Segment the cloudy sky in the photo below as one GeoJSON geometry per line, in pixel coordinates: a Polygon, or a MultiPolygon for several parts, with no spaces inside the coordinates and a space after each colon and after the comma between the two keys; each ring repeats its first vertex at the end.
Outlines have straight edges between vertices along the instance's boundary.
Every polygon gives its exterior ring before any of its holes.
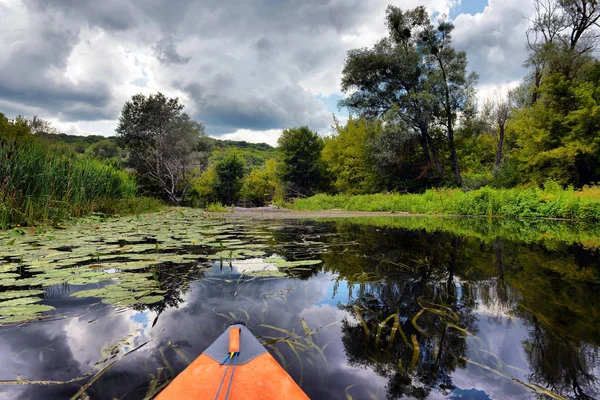
{"type": "Polygon", "coordinates": [[[455,24],[454,41],[456,48],[467,51],[469,68],[480,75],[480,97],[485,97],[497,86],[513,86],[524,76],[526,15],[531,14],[533,0],[266,0],[244,1],[220,0],[102,0],[0,0],[0,111],[9,117],[37,115],[52,122],[65,133],[113,135],[122,106],[133,94],[162,92],[169,96],[180,98],[193,118],[204,123],[209,136],[274,144],[283,128],[305,124],[324,134],[332,124],[332,112],[344,119],[346,111],[337,109],[337,101],[343,97],[339,87],[341,71],[347,50],[372,45],[385,34],[384,16],[387,4],[408,8],[423,4],[433,13],[448,14],[455,24]]]}

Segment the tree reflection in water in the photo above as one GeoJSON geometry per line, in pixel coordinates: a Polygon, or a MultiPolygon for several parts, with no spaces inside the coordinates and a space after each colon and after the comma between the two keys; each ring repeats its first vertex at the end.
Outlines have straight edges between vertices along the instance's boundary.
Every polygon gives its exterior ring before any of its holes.
{"type": "Polygon", "coordinates": [[[388,231],[384,234],[373,228],[337,223],[336,230],[344,235],[356,235],[362,238],[352,250],[335,251],[333,245],[323,257],[328,271],[339,275],[339,281],[348,281],[350,300],[339,307],[352,315],[343,320],[342,338],[348,361],[352,365],[370,368],[388,379],[388,398],[427,398],[433,390],[447,396],[454,388],[451,375],[458,368],[465,368],[469,358],[477,354],[489,370],[506,377],[514,376],[516,367],[504,364],[499,355],[488,354],[475,339],[475,353],[468,354],[467,336],[477,334],[478,319],[485,316],[488,323],[505,324],[508,330],[514,322],[525,324],[530,336],[521,343],[530,372],[524,377],[528,382],[517,380],[531,389],[548,390],[565,397],[587,399],[597,394],[599,322],[598,257],[574,245],[541,246],[496,238],[489,242],[439,233],[388,231]]]}
{"type": "MultiPolygon", "coordinates": [[[[251,228],[259,231],[245,237],[239,228],[245,247],[260,235],[265,253],[289,260],[320,259],[323,264],[281,271],[289,276],[245,278],[228,267],[207,269],[211,262],[202,265],[165,263],[151,268],[165,300],[153,304],[129,306],[138,311],[152,311],[156,335],[154,351],[146,348],[116,366],[94,384],[90,392],[122,398],[123,388],[136,384],[131,398],[158,390],[189,363],[177,351],[185,352],[191,359],[200,352],[234,319],[242,319],[262,340],[295,379],[316,398],[377,398],[377,391],[388,398],[498,398],[489,388],[496,383],[505,398],[544,397],[544,390],[566,398],[590,399],[598,396],[600,322],[600,256],[594,244],[568,244],[554,240],[526,241],[483,234],[478,237],[432,230],[386,229],[344,221],[326,222],[279,222],[251,228]],[[332,278],[334,301],[327,318],[311,320],[306,310],[322,311],[323,291],[330,291],[332,278]],[[345,366],[369,369],[364,380],[355,379],[354,370],[345,366]],[[384,378],[373,383],[374,373],[384,378]],[[135,357],[149,357],[141,364],[135,357]],[[149,370],[137,371],[142,364],[149,370]],[[157,335],[164,329],[165,337],[157,335]]],[[[183,250],[206,255],[208,249],[195,246],[183,250]]],[[[520,231],[511,223],[512,232],[520,231]]]]}

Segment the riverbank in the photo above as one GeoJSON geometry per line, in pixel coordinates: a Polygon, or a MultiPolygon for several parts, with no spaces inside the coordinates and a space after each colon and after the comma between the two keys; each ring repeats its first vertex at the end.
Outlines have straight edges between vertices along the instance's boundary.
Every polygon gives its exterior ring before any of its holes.
{"type": "Polygon", "coordinates": [[[344,195],[331,195],[319,194],[309,198],[297,199],[287,205],[291,210],[302,211],[338,210],[422,214],[436,214],[482,216],[526,217],[576,219],[595,221],[600,220],[600,186],[585,187],[581,190],[563,189],[554,184],[548,184],[544,189],[534,188],[495,189],[487,187],[467,192],[457,189],[431,189],[422,194],[375,194],[350,196],[344,195]]]}

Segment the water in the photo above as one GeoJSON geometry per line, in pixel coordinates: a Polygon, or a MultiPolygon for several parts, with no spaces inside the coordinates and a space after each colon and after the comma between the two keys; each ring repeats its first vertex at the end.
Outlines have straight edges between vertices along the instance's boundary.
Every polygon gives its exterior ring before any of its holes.
{"type": "Polygon", "coordinates": [[[88,222],[40,234],[24,229],[1,236],[0,296],[11,297],[0,304],[3,325],[0,329],[0,399],[63,399],[81,393],[91,399],[140,399],[154,394],[204,350],[233,321],[243,321],[312,399],[368,399],[417,398],[421,399],[598,398],[600,326],[600,257],[594,230],[557,222],[542,226],[523,225],[512,231],[498,221],[399,217],[391,220],[267,221],[208,219],[188,210],[147,217],[88,222]],[[23,298],[13,294],[36,289],[23,298]]]}

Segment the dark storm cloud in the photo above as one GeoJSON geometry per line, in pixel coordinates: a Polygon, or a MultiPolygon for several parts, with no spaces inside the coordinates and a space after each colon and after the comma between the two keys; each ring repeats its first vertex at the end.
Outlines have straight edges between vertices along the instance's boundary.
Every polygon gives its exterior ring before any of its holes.
{"type": "MultiPolygon", "coordinates": [[[[170,96],[180,96],[191,114],[206,124],[208,133],[234,132],[239,129],[269,130],[305,124],[322,131],[331,125],[331,116],[324,104],[315,97],[318,93],[326,97],[339,91],[339,78],[347,50],[369,45],[386,32],[382,19],[389,0],[304,0],[259,0],[251,2],[228,0],[134,0],[126,2],[118,0],[16,0],[10,6],[0,3],[0,13],[10,16],[0,26],[0,47],[4,49],[0,64],[0,104],[9,104],[11,109],[22,107],[23,113],[39,110],[41,117],[55,117],[63,122],[115,120],[123,103],[135,93],[159,90],[170,96]]],[[[514,45],[514,33],[523,27],[514,20],[521,20],[518,4],[505,6],[494,0],[496,9],[479,19],[457,19],[455,37],[457,47],[468,51],[471,68],[481,75],[482,83],[513,79],[523,75],[521,60],[511,56],[522,44],[514,45]],[[508,58],[504,64],[496,61],[508,58]]],[[[451,0],[426,0],[428,4],[441,11],[451,0]]],[[[407,0],[400,6],[413,8],[419,1],[407,0]]]]}
{"type": "Polygon", "coordinates": [[[55,71],[64,71],[74,46],[79,42],[79,30],[67,27],[61,27],[53,18],[49,18],[26,40],[9,43],[5,48],[4,56],[0,61],[0,99],[16,104],[47,110],[49,114],[60,116],[66,120],[94,120],[106,117],[106,108],[111,96],[109,88],[101,82],[93,81],[75,83],[67,79],[56,78],[55,71]]]}
{"type": "MultiPolygon", "coordinates": [[[[116,76],[83,76],[73,82],[67,74],[68,61],[77,45],[92,33],[99,31],[114,39],[113,45],[122,47],[136,58],[138,49],[148,48],[165,69],[158,72],[172,78],[166,81],[179,82],[178,86],[164,86],[159,89],[168,92],[178,89],[189,95],[197,117],[217,131],[234,131],[238,129],[273,129],[309,121],[316,122],[319,129],[329,124],[326,108],[298,83],[303,74],[322,68],[331,52],[312,49],[317,45],[338,42],[337,34],[351,30],[367,6],[362,1],[312,0],[303,2],[264,0],[250,4],[233,1],[188,1],[166,2],[157,0],[126,2],[117,1],[71,0],[56,2],[48,0],[25,0],[24,7],[31,24],[21,42],[15,45],[4,62],[0,61],[0,99],[25,109],[35,108],[66,121],[117,118],[119,106],[112,103],[115,95],[110,88],[120,83],[116,76]],[[189,64],[198,74],[182,68],[189,64]]],[[[0,44],[8,39],[0,35],[0,44]]]]}
{"type": "Polygon", "coordinates": [[[136,11],[132,4],[118,0],[63,0],[59,1],[49,0],[27,0],[26,3],[31,12],[35,12],[50,16],[62,16],[66,19],[76,19],[83,23],[99,27],[108,31],[117,31],[126,30],[132,28],[136,25],[136,11]]]}
{"type": "Polygon", "coordinates": [[[186,86],[184,89],[191,97],[197,109],[201,110],[194,115],[206,124],[209,132],[207,133],[217,134],[229,132],[240,127],[256,130],[266,130],[285,125],[285,119],[276,103],[271,100],[252,95],[243,99],[237,99],[213,93],[207,95],[208,90],[200,84],[193,83],[186,86]]]}
{"type": "Polygon", "coordinates": [[[171,37],[163,37],[154,47],[154,53],[160,62],[167,65],[172,64],[183,64],[188,63],[191,57],[183,57],[179,55],[177,51],[175,39],[171,37]]]}

